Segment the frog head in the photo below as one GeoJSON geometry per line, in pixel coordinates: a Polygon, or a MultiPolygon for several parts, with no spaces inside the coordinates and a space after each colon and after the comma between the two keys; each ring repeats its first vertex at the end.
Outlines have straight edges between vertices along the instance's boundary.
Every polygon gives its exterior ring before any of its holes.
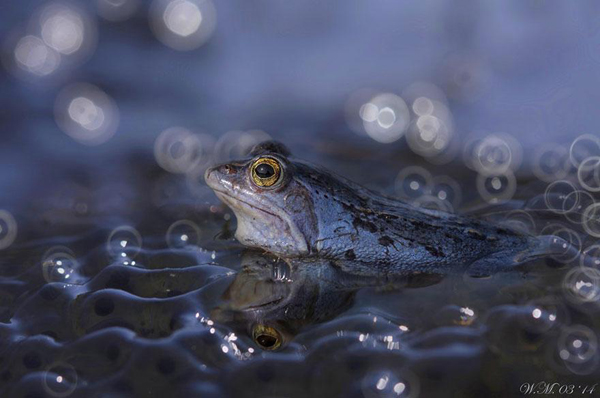
{"type": "Polygon", "coordinates": [[[298,175],[298,165],[291,160],[289,150],[280,143],[269,141],[258,145],[249,153],[249,159],[222,164],[208,169],[205,174],[206,183],[226,205],[230,207],[237,217],[236,239],[246,246],[260,248],[282,257],[292,257],[305,255],[311,252],[311,245],[318,233],[318,228],[311,191],[298,175]]]}

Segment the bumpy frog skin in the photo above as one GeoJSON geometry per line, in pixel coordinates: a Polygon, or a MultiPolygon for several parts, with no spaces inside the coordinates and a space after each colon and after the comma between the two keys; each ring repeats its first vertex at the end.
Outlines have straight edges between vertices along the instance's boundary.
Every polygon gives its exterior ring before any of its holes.
{"type": "Polygon", "coordinates": [[[205,180],[221,200],[234,211],[238,223],[235,237],[246,246],[263,249],[292,263],[299,261],[323,263],[323,259],[342,270],[356,275],[387,276],[418,272],[445,273],[470,268],[476,273],[490,273],[564,250],[557,238],[528,236],[469,217],[419,208],[395,199],[384,196],[320,168],[290,157],[290,153],[283,145],[276,142],[267,142],[258,145],[251,151],[249,159],[216,166],[206,171],[205,180]],[[274,160],[280,168],[280,176],[272,186],[259,186],[254,169],[266,158],[271,165],[274,160]]]}

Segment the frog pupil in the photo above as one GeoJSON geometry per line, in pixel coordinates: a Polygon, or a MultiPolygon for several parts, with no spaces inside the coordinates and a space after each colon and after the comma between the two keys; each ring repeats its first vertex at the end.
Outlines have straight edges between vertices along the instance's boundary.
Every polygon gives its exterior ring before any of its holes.
{"type": "Polygon", "coordinates": [[[255,171],[257,176],[261,178],[267,178],[271,177],[275,174],[275,170],[274,169],[271,165],[264,163],[256,167],[255,171]]]}
{"type": "Polygon", "coordinates": [[[273,347],[276,343],[277,342],[277,338],[273,336],[262,334],[257,337],[257,341],[262,347],[269,348],[273,347]]]}

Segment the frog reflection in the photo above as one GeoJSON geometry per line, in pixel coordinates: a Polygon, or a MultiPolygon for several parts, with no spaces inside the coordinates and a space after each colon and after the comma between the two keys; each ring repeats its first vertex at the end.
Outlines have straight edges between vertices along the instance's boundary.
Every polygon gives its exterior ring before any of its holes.
{"type": "Polygon", "coordinates": [[[285,346],[302,328],[329,320],[348,309],[352,304],[356,291],[362,287],[383,286],[394,288],[427,286],[439,282],[442,276],[423,274],[408,276],[392,281],[370,279],[347,274],[328,264],[303,261],[299,263],[289,263],[271,256],[248,251],[243,257],[241,269],[231,284],[223,294],[223,302],[211,312],[211,317],[218,322],[227,324],[239,333],[249,335],[260,348],[267,350],[276,350],[285,346]]]}
{"type": "Polygon", "coordinates": [[[212,311],[211,317],[217,321],[228,324],[242,333],[250,335],[262,349],[274,350],[283,346],[304,326],[329,319],[344,311],[351,304],[355,290],[328,283],[326,273],[334,271],[328,268],[318,269],[312,266],[294,267],[273,257],[249,252],[242,258],[242,268],[223,295],[223,303],[212,311]]]}

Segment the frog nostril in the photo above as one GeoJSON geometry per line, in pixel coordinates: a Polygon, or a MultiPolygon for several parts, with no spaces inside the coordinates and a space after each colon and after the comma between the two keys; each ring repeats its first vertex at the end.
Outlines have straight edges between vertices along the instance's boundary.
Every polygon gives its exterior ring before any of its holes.
{"type": "Polygon", "coordinates": [[[221,170],[220,171],[224,174],[228,175],[233,174],[235,173],[235,169],[230,165],[229,164],[221,166],[221,170]]]}

